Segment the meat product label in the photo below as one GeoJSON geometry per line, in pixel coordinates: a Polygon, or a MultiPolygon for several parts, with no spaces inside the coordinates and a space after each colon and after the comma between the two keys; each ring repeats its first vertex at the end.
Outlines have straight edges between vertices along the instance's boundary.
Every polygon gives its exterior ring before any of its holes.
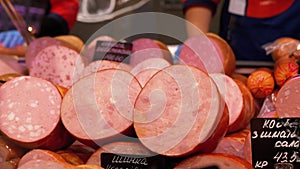
{"type": "Polygon", "coordinates": [[[104,41],[97,41],[96,47],[95,49],[93,61],[100,60],[107,60],[112,61],[123,62],[132,52],[132,43],[122,42],[104,41]]]}
{"type": "Polygon", "coordinates": [[[257,118],[251,120],[251,132],[252,154],[252,163],[254,168],[275,169],[296,169],[300,168],[300,153],[299,149],[300,141],[300,118],[257,118]]]}
{"type": "Polygon", "coordinates": [[[122,169],[120,168],[127,169],[145,169],[162,168],[166,168],[165,160],[163,157],[157,156],[153,156],[149,157],[149,156],[136,155],[120,154],[106,153],[102,153],[101,156],[101,167],[108,169],[122,169]]]}

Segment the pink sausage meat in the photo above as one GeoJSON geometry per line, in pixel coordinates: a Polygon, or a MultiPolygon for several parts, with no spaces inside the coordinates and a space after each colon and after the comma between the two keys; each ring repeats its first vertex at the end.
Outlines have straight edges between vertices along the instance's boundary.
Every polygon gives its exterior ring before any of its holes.
{"type": "Polygon", "coordinates": [[[62,97],[57,88],[53,84],[46,80],[39,78],[28,76],[23,76],[21,77],[17,77],[3,84],[0,89],[0,128],[3,133],[19,144],[27,148],[41,148],[58,149],[70,144],[74,141],[73,140],[69,133],[65,130],[60,121],[60,109],[62,97]]]}

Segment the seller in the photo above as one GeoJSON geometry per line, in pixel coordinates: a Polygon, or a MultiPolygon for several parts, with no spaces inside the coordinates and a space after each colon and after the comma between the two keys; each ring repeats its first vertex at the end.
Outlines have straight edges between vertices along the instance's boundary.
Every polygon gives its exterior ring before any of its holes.
{"type": "MultiPolygon", "coordinates": [[[[300,5],[300,0],[252,0],[248,1],[244,0],[224,0],[224,6],[221,14],[220,31],[219,33],[222,38],[226,39],[231,46],[236,56],[237,60],[250,61],[272,61],[272,57],[266,55],[266,53],[262,46],[275,40],[281,37],[289,37],[297,39],[300,39],[300,19],[299,15],[300,5]]],[[[193,24],[204,33],[209,31],[209,27],[212,17],[215,13],[219,0],[183,0],[184,4],[183,10],[187,21],[191,22],[193,24]]],[[[187,28],[189,37],[197,35],[197,31],[193,30],[189,25],[187,28]]]]}
{"type": "MultiPolygon", "coordinates": [[[[30,30],[36,37],[47,36],[53,36],[64,35],[68,34],[74,25],[76,20],[77,14],[79,10],[79,4],[78,0],[25,0],[13,0],[12,2],[16,10],[21,14],[31,30],[30,30]]],[[[24,43],[24,40],[20,33],[16,29],[6,14],[1,5],[0,8],[0,43],[3,43],[3,47],[11,48],[24,43]]]]}

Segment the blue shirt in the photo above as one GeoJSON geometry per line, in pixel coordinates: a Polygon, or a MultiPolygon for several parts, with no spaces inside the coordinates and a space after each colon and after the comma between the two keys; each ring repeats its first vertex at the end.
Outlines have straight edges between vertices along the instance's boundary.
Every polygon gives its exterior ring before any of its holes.
{"type": "MultiPolygon", "coordinates": [[[[236,60],[251,61],[272,61],[271,56],[267,56],[265,51],[262,47],[262,45],[272,42],[281,37],[291,37],[296,39],[300,39],[300,0],[279,0],[275,1],[263,0],[225,0],[222,12],[219,34],[230,44],[236,56],[236,60]],[[235,2],[243,2],[241,3],[233,3],[235,2]]],[[[184,11],[191,6],[200,5],[208,6],[214,12],[218,3],[218,0],[187,0],[182,4],[184,5],[183,9],[184,11]]]]}

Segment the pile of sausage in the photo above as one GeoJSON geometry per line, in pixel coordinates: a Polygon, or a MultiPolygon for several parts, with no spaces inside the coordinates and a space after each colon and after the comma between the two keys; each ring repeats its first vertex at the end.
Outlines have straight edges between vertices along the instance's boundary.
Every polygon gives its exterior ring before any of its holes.
{"type": "MultiPolygon", "coordinates": [[[[235,66],[235,58],[231,49],[225,41],[213,33],[189,39],[185,42],[179,55],[179,64],[173,64],[172,55],[164,43],[151,39],[143,38],[133,41],[133,53],[130,57],[129,63],[121,63],[105,60],[92,61],[93,54],[91,50],[95,49],[95,41],[88,46],[80,46],[64,45],[57,39],[46,37],[38,39],[31,43],[26,53],[26,65],[29,74],[14,70],[6,61],[2,62],[12,69],[2,75],[0,79],[3,83],[0,89],[0,129],[2,134],[0,138],[0,168],[7,169],[18,168],[22,169],[33,168],[101,168],[101,153],[106,152],[118,154],[125,154],[149,156],[161,156],[171,158],[170,168],[198,168],[212,166],[216,166],[223,169],[232,168],[251,169],[251,145],[249,125],[251,119],[259,115],[261,103],[248,83],[249,79],[245,76],[234,74],[235,66]]],[[[295,77],[283,83],[277,95],[276,108],[278,108],[277,117],[290,116],[299,117],[299,110],[294,107],[298,96],[299,78],[295,77]]],[[[106,39],[109,37],[101,37],[96,40],[106,39]]]]}

